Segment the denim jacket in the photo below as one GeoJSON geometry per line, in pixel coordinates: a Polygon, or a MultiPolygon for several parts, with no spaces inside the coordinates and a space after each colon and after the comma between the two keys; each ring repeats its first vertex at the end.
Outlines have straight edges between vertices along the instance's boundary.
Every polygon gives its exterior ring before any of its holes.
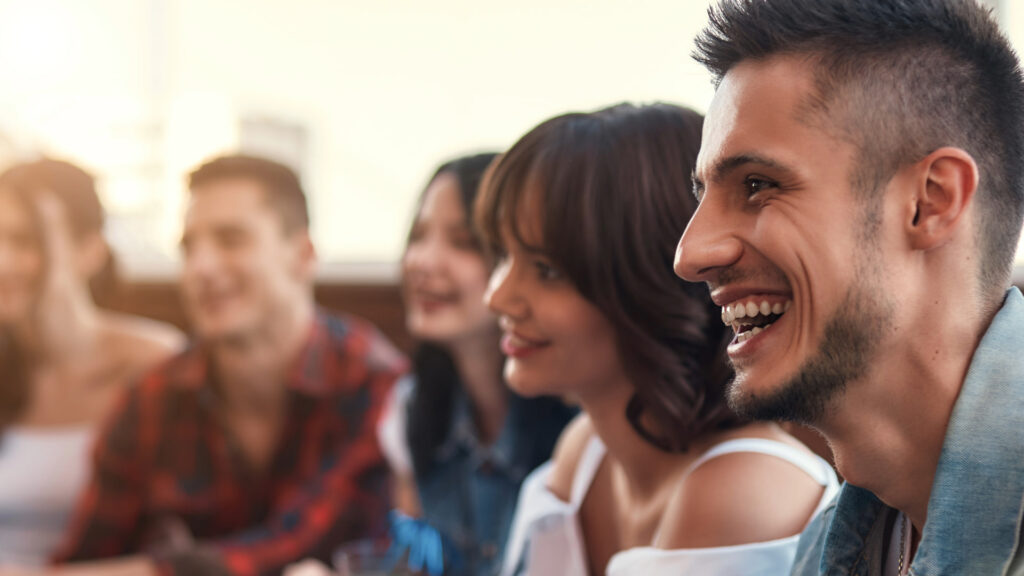
{"type": "MultiPolygon", "coordinates": [[[[958,575],[969,576],[1007,575],[1024,576],[1024,553],[1021,542],[1022,511],[1024,507],[1024,298],[1017,288],[1012,288],[977,348],[950,419],[928,505],[928,518],[909,573],[916,576],[958,575]]],[[[815,519],[802,536],[792,575],[865,576],[881,575],[886,528],[895,512],[868,491],[848,484],[842,488],[836,500],[815,519]]]]}
{"type": "Polygon", "coordinates": [[[522,482],[531,471],[549,458],[562,429],[575,414],[575,410],[551,399],[525,399],[512,394],[505,422],[496,441],[489,446],[482,445],[477,436],[468,399],[464,394],[458,397],[451,430],[447,439],[436,452],[429,470],[415,473],[424,519],[455,544],[460,556],[457,565],[446,568],[446,574],[488,576],[497,573],[522,482]]]}

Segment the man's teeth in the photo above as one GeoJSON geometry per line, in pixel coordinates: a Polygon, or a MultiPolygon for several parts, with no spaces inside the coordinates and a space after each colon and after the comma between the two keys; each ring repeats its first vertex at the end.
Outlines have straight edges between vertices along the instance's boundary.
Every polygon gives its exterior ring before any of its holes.
{"type": "Polygon", "coordinates": [[[750,330],[743,332],[738,333],[736,337],[738,342],[740,343],[744,342],[750,338],[768,329],[773,324],[768,324],[762,327],[755,327],[750,330]]]}
{"type": "MultiPolygon", "coordinates": [[[[789,310],[792,301],[769,303],[766,299],[759,302],[753,300],[745,302],[732,304],[722,307],[721,318],[724,324],[730,326],[734,324],[737,320],[745,318],[753,318],[759,315],[763,316],[776,315],[780,315],[789,310]]],[[[761,331],[768,326],[763,326],[761,331]]]]}

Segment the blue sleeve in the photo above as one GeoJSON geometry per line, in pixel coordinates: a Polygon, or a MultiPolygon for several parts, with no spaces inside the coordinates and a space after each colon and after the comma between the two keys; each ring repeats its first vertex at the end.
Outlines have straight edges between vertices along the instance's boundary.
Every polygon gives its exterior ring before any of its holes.
{"type": "Polygon", "coordinates": [[[835,499],[828,506],[815,516],[801,535],[797,549],[794,564],[790,576],[817,576],[824,573],[821,569],[826,535],[835,511],[835,499]]]}

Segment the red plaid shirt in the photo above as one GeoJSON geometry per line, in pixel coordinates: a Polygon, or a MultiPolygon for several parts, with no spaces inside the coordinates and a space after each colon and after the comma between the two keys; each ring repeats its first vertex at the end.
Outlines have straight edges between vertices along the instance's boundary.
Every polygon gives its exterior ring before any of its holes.
{"type": "Polygon", "coordinates": [[[374,431],[390,386],[406,369],[406,361],[373,326],[352,318],[341,319],[319,313],[307,344],[287,381],[289,406],[281,440],[268,471],[257,476],[220,422],[216,389],[208,375],[208,358],[195,346],[145,377],[127,396],[108,424],[95,450],[95,476],[79,505],[59,562],[104,558],[140,552],[150,553],[162,574],[219,574],[252,575],[278,574],[286,564],[307,556],[329,561],[330,550],[343,541],[381,532],[387,519],[386,469],[374,431]],[[197,545],[160,550],[146,547],[154,529],[170,521],[187,526],[197,545]]]}

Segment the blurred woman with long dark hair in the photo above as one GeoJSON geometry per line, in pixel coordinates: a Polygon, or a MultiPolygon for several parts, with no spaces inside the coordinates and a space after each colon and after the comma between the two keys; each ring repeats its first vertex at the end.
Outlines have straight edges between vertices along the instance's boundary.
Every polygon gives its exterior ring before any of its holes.
{"type": "Polygon", "coordinates": [[[411,377],[398,386],[380,431],[396,480],[396,503],[407,518],[419,518],[423,526],[437,530],[445,544],[445,574],[491,575],[497,571],[521,481],[534,468],[549,457],[557,437],[574,412],[558,400],[547,398],[525,399],[509,391],[502,378],[503,357],[498,346],[499,331],[496,319],[482,300],[492,266],[471,223],[472,208],[480,182],[495,154],[481,154],[454,159],[438,168],[420,197],[402,261],[402,284],[408,332],[418,341],[411,377]]]}

